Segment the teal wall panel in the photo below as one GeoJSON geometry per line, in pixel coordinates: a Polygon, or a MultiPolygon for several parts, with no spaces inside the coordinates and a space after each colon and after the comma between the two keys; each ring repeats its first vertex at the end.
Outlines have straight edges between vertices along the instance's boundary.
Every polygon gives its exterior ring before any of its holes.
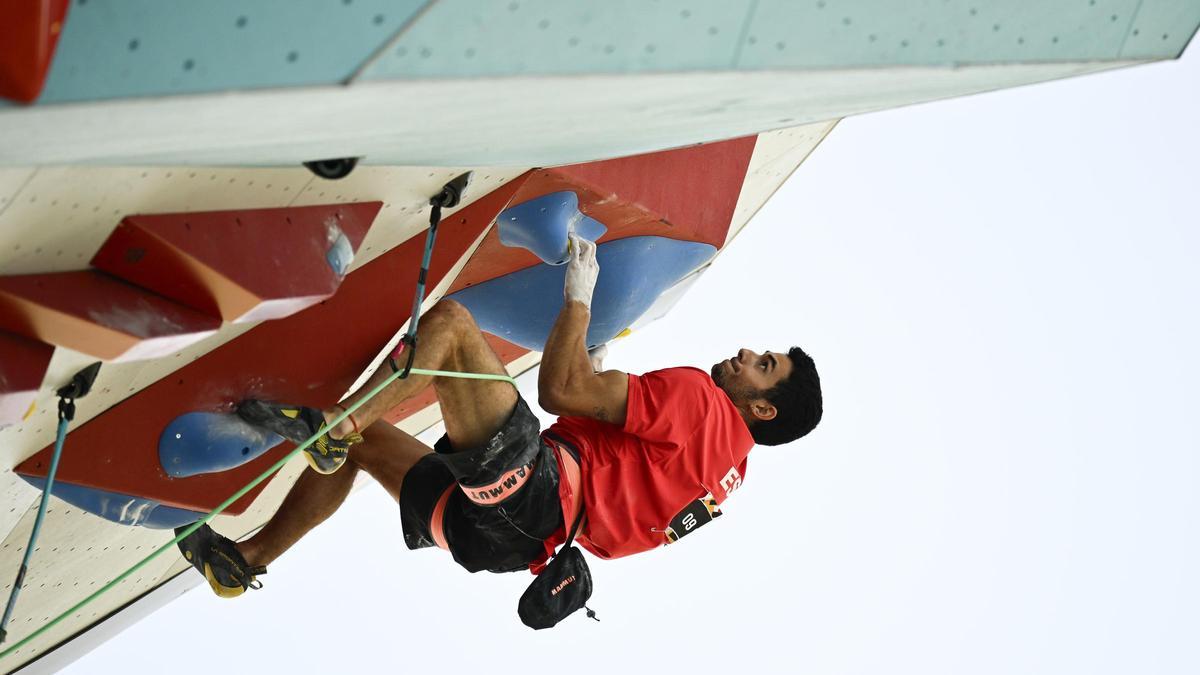
{"type": "Polygon", "coordinates": [[[41,102],[48,103],[343,83],[362,68],[359,80],[378,80],[858,67],[919,66],[1173,58],[1179,55],[1200,24],[1200,0],[256,0],[73,0],[41,102]]]}
{"type": "Polygon", "coordinates": [[[1034,2],[1007,0],[806,0],[761,0],[748,32],[740,68],[841,67],[871,65],[929,65],[1047,61],[1083,61],[1116,58],[1139,0],[1087,0],[1034,2]]]}
{"type": "Polygon", "coordinates": [[[694,0],[687,2],[648,2],[644,0],[608,0],[592,2],[553,0],[442,0],[434,4],[369,71],[366,79],[499,76],[533,73],[582,74],[588,73],[726,69],[734,62],[751,4],[725,0],[694,0]]]}
{"type": "Polygon", "coordinates": [[[549,0],[439,0],[362,77],[367,80],[536,74],[553,75],[713,70],[745,70],[1089,61],[1128,58],[1172,58],[1179,55],[1200,22],[1200,0],[725,0],[667,0],[568,2],[549,0]],[[1146,39],[1149,29],[1137,30],[1137,24],[1154,25],[1157,41],[1146,39]],[[1137,50],[1125,49],[1126,41],[1137,41],[1137,50]]]}
{"type": "Polygon", "coordinates": [[[1171,0],[1143,0],[1126,38],[1121,54],[1121,58],[1155,58],[1156,55],[1164,52],[1180,54],[1200,25],[1200,0],[1191,0],[1187,2],[1178,2],[1171,0]]]}
{"type": "Polygon", "coordinates": [[[423,0],[211,0],[73,0],[40,103],[333,83],[347,79],[370,55],[392,38],[423,4],[423,0]]]}

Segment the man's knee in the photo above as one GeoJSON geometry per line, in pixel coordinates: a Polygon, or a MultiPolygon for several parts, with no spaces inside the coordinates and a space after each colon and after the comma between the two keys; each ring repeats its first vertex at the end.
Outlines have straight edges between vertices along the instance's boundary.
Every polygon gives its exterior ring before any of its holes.
{"type": "Polygon", "coordinates": [[[474,320],[468,309],[456,301],[448,299],[442,299],[431,308],[422,316],[420,325],[438,330],[448,330],[455,332],[474,330],[478,330],[474,320]]]}

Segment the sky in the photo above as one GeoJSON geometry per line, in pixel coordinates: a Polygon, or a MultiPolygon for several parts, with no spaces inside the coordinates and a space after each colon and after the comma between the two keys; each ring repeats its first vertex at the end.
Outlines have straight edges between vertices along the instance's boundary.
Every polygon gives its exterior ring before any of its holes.
{"type": "MultiPolygon", "coordinates": [[[[817,431],[793,444],[753,451],[743,487],[724,504],[724,517],[678,544],[613,562],[591,559],[599,624],[577,614],[553,630],[533,632],[518,622],[515,605],[530,575],[469,575],[438,550],[409,551],[402,545],[397,507],[375,484],[354,494],[338,513],[272,566],[263,590],[222,601],[200,586],[77,661],[68,673],[357,672],[525,672],[536,667],[583,674],[633,671],[865,674],[1200,673],[1200,506],[1199,269],[1200,57],[1194,48],[1181,60],[844,119],[666,318],[613,345],[606,366],[636,373],[679,364],[707,367],[746,346],[758,351],[800,345],[814,357],[822,378],[826,413],[817,431]]],[[[536,403],[535,378],[524,378],[523,394],[536,403]]]]}

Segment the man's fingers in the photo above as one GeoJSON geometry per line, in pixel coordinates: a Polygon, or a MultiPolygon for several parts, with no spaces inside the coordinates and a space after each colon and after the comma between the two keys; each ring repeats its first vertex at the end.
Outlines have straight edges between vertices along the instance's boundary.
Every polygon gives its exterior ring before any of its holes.
{"type": "Polygon", "coordinates": [[[595,265],[597,246],[595,242],[580,237],[572,233],[568,235],[569,247],[568,262],[574,264],[580,264],[590,266],[595,265]]]}
{"type": "Polygon", "coordinates": [[[577,262],[580,258],[582,251],[581,241],[574,233],[568,234],[568,262],[577,262]]]}

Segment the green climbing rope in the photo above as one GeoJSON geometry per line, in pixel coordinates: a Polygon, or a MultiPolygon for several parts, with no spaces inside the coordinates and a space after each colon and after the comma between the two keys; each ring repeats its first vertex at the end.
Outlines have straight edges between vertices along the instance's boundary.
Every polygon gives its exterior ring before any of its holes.
{"type": "MultiPolygon", "coordinates": [[[[282,468],[289,460],[307,448],[328,429],[338,424],[397,379],[406,374],[403,370],[393,373],[365,396],[348,407],[320,430],[232,495],[201,519],[189,526],[179,534],[103,586],[32,633],[1,652],[0,660],[58,624],[68,616],[78,611],[114,587],[166,551],[174,548],[176,544],[210,521],[251,490],[282,468]]],[[[506,375],[501,375],[432,370],[413,368],[409,371],[413,374],[471,379],[503,381],[516,385],[515,379],[506,375]]]]}

